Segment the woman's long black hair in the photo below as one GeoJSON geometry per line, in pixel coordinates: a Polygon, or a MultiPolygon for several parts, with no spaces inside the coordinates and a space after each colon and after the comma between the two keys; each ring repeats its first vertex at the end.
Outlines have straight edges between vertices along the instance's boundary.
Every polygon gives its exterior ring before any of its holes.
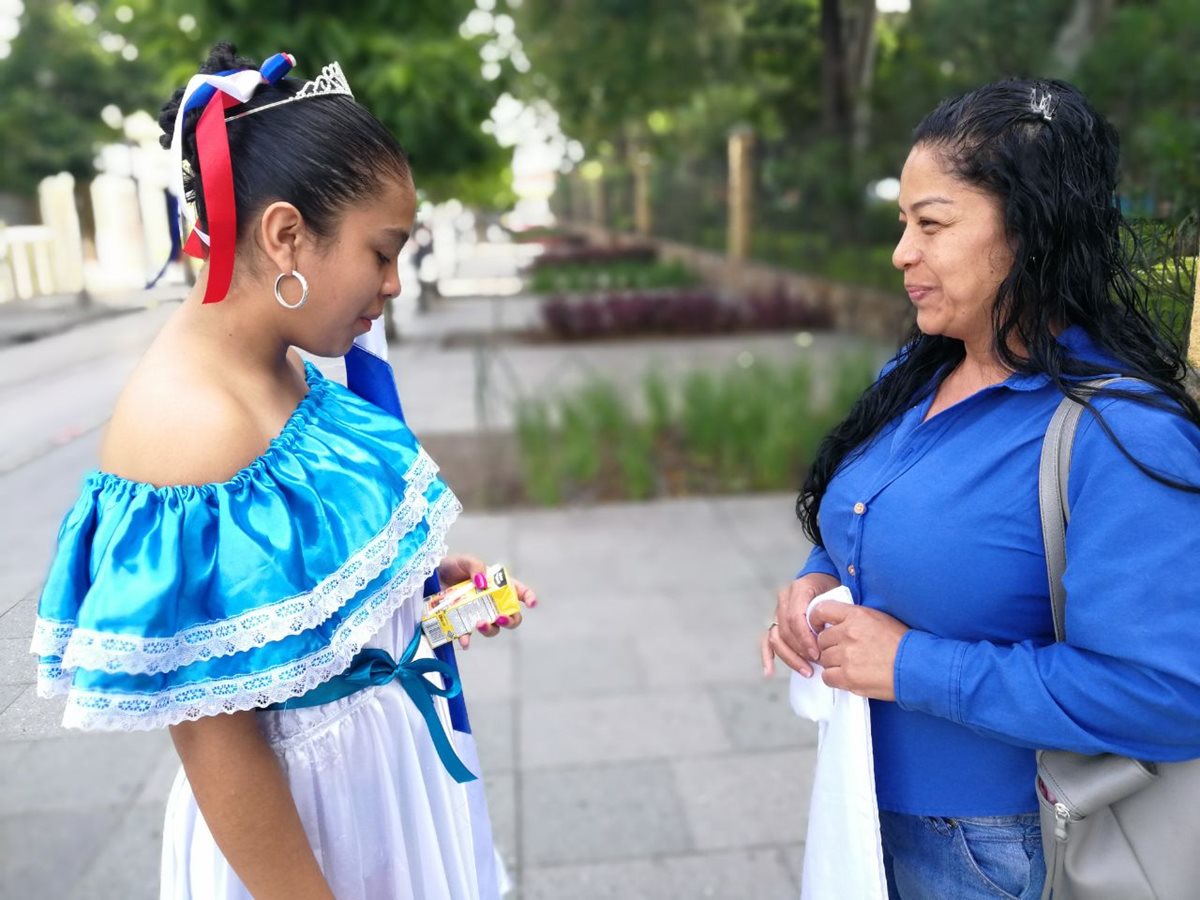
{"type": "MultiPolygon", "coordinates": [[[[1135,273],[1136,241],[1115,200],[1119,152],[1118,134],[1073,86],[1063,82],[1012,79],[994,83],[941,103],[914,131],[913,145],[932,148],[957,177],[999,198],[1015,262],[999,287],[992,316],[997,357],[1015,373],[1045,373],[1063,394],[1083,403],[1123,454],[1151,478],[1179,489],[1200,493],[1200,486],[1177,481],[1134,458],[1072,379],[1118,374],[1153,385],[1154,393],[1106,387],[1093,396],[1119,397],[1179,414],[1200,426],[1200,408],[1183,387],[1188,369],[1181,348],[1163,334],[1148,312],[1146,282],[1135,273]],[[1055,327],[1079,325],[1118,365],[1097,366],[1070,356],[1053,336],[1055,327]],[[1011,347],[1024,347],[1028,356],[1019,356],[1011,347]]],[[[952,367],[965,356],[962,341],[936,335],[925,335],[915,328],[896,365],[857,401],[848,415],[822,442],[797,501],[797,514],[809,539],[820,545],[819,504],[840,464],[910,405],[943,367],[952,367]]]]}

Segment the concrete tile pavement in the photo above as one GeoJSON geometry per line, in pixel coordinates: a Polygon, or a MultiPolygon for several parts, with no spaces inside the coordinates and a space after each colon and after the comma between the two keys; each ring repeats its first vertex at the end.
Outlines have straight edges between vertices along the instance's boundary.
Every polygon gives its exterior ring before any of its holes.
{"type": "Polygon", "coordinates": [[[460,654],[465,691],[473,703],[481,754],[492,792],[493,766],[503,771],[502,805],[507,806],[510,779],[517,806],[516,849],[501,848],[527,899],[538,898],[796,897],[815,750],[815,729],[790,714],[784,677],[762,682],[755,640],[773,602],[773,587],[795,571],[808,549],[791,512],[790,494],[747,498],[694,498],[646,504],[470,516],[454,547],[503,561],[537,588],[542,601],[519,630],[460,654]],[[508,720],[498,747],[483,736],[499,720],[508,720]],[[490,653],[503,639],[505,659],[490,653]],[[741,539],[724,539],[735,528],[741,539]]]}
{"type": "Polygon", "coordinates": [[[92,324],[127,313],[181,300],[187,293],[187,286],[171,284],[147,290],[131,290],[88,297],[61,294],[9,300],[0,304],[0,347],[26,344],[82,326],[92,324]]]}
{"type": "MultiPolygon", "coordinates": [[[[465,515],[452,535],[454,548],[506,563],[539,591],[541,602],[518,631],[479,641],[459,658],[483,765],[498,846],[517,880],[521,899],[796,897],[814,749],[815,731],[790,714],[784,678],[762,682],[754,641],[773,601],[770,587],[793,572],[807,548],[790,518],[790,495],[751,498],[691,499],[592,508],[465,515]],[[735,529],[744,540],[725,539],[735,529]]],[[[162,810],[177,765],[167,734],[80,734],[59,728],[60,704],[33,696],[31,658],[21,655],[26,667],[4,665],[0,692],[0,896],[155,897],[162,810]]],[[[24,649],[33,607],[25,599],[0,618],[0,652],[24,649]]]]}
{"type": "MultiPolygon", "coordinates": [[[[544,600],[521,629],[460,655],[499,845],[518,880],[520,898],[795,897],[815,734],[787,709],[785,679],[761,682],[755,641],[773,602],[774,588],[794,572],[808,549],[795,522],[790,494],[552,510],[470,513],[452,531],[452,548],[509,564],[544,600]]],[[[163,805],[177,765],[167,734],[85,735],[60,729],[61,704],[34,697],[32,657],[26,654],[38,592],[61,516],[77,494],[79,476],[93,465],[101,426],[121,380],[170,309],[164,308],[96,323],[0,353],[0,409],[21,426],[19,440],[0,449],[0,775],[0,897],[155,897],[163,805]]],[[[782,358],[797,352],[787,336],[557,347],[515,345],[502,351],[443,348],[443,337],[495,310],[485,301],[449,301],[392,353],[410,418],[419,434],[478,428],[473,392],[478,365],[515,372],[523,389],[568,384],[596,371],[629,381],[653,364],[672,372],[732,364],[742,351],[782,358]]],[[[824,335],[808,352],[817,363],[861,343],[824,335]]],[[[513,384],[494,377],[490,426],[505,423],[498,405],[513,384]]],[[[498,327],[521,327],[533,307],[515,299],[498,327]]]]}

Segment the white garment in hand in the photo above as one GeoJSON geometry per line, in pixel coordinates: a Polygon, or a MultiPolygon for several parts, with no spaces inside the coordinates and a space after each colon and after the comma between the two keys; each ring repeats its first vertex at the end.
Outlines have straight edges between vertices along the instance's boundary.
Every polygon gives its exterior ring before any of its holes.
{"type": "MultiPolygon", "coordinates": [[[[873,762],[869,704],[867,699],[823,684],[819,664],[810,678],[791,672],[790,700],[795,714],[819,723],[818,754],[810,807],[802,880],[801,900],[889,900],[883,864],[873,762]]],[[[848,588],[840,586],[815,598],[809,606],[809,615],[822,602],[854,603],[848,588]]]]}

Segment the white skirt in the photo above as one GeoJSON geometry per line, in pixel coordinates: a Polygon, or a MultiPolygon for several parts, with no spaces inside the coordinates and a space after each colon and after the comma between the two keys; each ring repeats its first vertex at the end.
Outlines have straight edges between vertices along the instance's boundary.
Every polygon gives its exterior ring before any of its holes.
{"type": "MultiPolygon", "coordinates": [[[[507,877],[494,849],[481,779],[460,786],[446,771],[434,747],[426,722],[397,681],[320,706],[259,713],[262,729],[280,761],[315,856],[337,900],[492,900],[508,890],[507,877]]],[[[217,847],[199,811],[190,786],[181,767],[169,797],[165,819],[161,877],[161,900],[252,898],[217,847]]],[[[420,601],[407,602],[368,644],[400,657],[416,626],[412,611],[420,601]]],[[[451,729],[445,701],[435,697],[438,713],[461,759],[473,773],[480,771],[472,737],[451,729]]],[[[424,642],[418,656],[432,656],[424,642]]]]}

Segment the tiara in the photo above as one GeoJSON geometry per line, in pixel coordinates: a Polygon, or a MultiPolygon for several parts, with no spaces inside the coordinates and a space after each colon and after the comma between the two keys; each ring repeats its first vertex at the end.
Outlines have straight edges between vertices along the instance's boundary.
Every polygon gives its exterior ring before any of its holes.
{"type": "Polygon", "coordinates": [[[321,96],[344,95],[353,99],[354,96],[338,62],[334,61],[324,66],[317,78],[306,82],[297,93],[287,98],[263,105],[225,118],[228,122],[258,113],[271,108],[300,100],[321,96]]]}

